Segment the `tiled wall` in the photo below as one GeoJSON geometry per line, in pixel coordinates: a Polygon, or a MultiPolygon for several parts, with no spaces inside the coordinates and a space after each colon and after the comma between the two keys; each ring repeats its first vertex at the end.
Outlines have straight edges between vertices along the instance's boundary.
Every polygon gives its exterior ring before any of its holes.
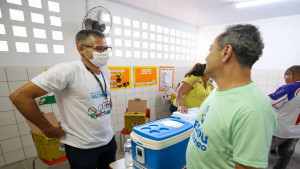
{"type": "MultiPolygon", "coordinates": [[[[39,67],[0,67],[0,167],[11,163],[35,156],[37,155],[36,150],[30,134],[29,128],[24,118],[14,106],[9,99],[9,94],[11,93],[37,75],[44,71],[46,67],[41,66],[39,67]]],[[[111,116],[111,121],[115,132],[120,131],[124,126],[124,113],[127,107],[129,99],[140,98],[147,100],[147,107],[151,109],[150,121],[152,121],[170,116],[168,110],[169,104],[166,100],[162,99],[163,92],[159,92],[158,86],[150,86],[148,87],[143,87],[114,90],[111,91],[113,106],[111,116]]],[[[252,70],[252,78],[263,91],[267,94],[275,91],[277,87],[284,84],[283,75],[284,71],[276,70],[252,70]]],[[[175,67],[174,75],[174,88],[181,81],[185,73],[192,67],[175,67]]],[[[43,112],[54,112],[58,115],[58,109],[56,104],[46,105],[40,106],[40,108],[43,112]]],[[[50,93],[49,95],[54,95],[50,93]]]]}

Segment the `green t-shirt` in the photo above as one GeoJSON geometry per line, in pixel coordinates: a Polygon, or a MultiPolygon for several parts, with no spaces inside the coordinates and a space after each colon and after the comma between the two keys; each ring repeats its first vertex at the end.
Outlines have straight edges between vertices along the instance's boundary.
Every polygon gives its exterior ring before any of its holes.
{"type": "Polygon", "coordinates": [[[258,89],[254,83],[251,84],[222,92],[219,92],[214,89],[201,106],[195,122],[193,131],[189,141],[186,154],[187,166],[188,169],[235,169],[235,165],[234,162],[247,166],[259,168],[266,168],[268,164],[268,154],[273,134],[276,128],[276,119],[272,107],[268,98],[258,89]]]}
{"type": "MultiPolygon", "coordinates": [[[[207,97],[213,89],[213,85],[208,81],[206,83],[206,88],[204,88],[203,83],[201,76],[196,76],[192,75],[183,79],[182,82],[185,82],[194,87],[183,96],[183,104],[186,108],[190,108],[199,107],[202,103],[207,97]]],[[[173,104],[174,106],[178,107],[178,105],[176,101],[176,99],[174,99],[173,104]]]]}

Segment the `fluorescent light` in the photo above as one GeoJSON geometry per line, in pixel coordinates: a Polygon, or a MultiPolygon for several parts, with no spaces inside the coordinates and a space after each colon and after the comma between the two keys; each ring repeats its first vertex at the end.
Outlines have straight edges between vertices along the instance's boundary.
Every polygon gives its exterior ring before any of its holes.
{"type": "Polygon", "coordinates": [[[241,8],[254,6],[266,4],[271,3],[277,2],[282,0],[252,0],[254,1],[249,1],[236,3],[233,5],[237,8],[241,8]]]}

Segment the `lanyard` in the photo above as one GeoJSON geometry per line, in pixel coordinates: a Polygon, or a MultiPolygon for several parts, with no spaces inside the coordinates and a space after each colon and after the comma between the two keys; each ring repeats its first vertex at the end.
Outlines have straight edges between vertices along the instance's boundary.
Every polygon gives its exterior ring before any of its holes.
{"type": "Polygon", "coordinates": [[[92,72],[90,68],[85,65],[86,69],[94,76],[100,87],[102,91],[105,96],[106,100],[107,98],[107,88],[106,84],[105,79],[102,72],[100,70],[100,72],[102,76],[104,81],[105,91],[104,90],[102,85],[100,81],[96,75],[92,72]]]}

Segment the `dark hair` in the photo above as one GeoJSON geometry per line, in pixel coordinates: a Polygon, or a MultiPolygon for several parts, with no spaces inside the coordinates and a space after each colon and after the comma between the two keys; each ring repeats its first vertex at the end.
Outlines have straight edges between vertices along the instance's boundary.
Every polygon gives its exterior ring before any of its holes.
{"type": "Polygon", "coordinates": [[[297,75],[300,75],[300,65],[295,65],[290,67],[286,70],[285,74],[289,73],[293,73],[297,75]]]}
{"type": "Polygon", "coordinates": [[[185,74],[185,77],[192,76],[190,75],[199,76],[204,76],[204,72],[206,68],[206,64],[196,63],[193,67],[189,72],[185,74]]]}
{"type": "Polygon", "coordinates": [[[105,35],[102,33],[98,31],[94,30],[83,30],[79,31],[76,35],[75,41],[76,45],[89,44],[91,40],[90,37],[91,35],[95,35],[101,38],[105,38],[105,35]]]}
{"type": "Polygon", "coordinates": [[[234,53],[236,54],[236,58],[239,64],[243,67],[247,67],[251,68],[253,64],[257,61],[262,54],[262,51],[264,47],[264,44],[260,33],[257,27],[254,26],[249,24],[240,24],[236,25],[228,26],[223,34],[219,36],[218,43],[218,50],[222,50],[226,45],[231,45],[233,48],[234,53]]]}

